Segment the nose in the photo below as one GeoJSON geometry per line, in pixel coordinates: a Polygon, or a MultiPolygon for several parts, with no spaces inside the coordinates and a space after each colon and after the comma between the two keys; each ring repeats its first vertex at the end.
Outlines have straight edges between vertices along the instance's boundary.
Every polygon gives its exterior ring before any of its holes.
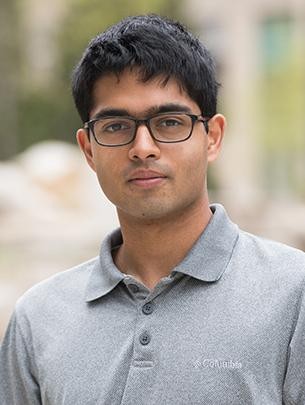
{"type": "Polygon", "coordinates": [[[129,150],[129,159],[136,161],[149,159],[156,160],[160,158],[160,150],[159,145],[155,142],[150,133],[149,130],[145,124],[142,124],[138,126],[136,135],[134,141],[133,141],[129,150]]]}

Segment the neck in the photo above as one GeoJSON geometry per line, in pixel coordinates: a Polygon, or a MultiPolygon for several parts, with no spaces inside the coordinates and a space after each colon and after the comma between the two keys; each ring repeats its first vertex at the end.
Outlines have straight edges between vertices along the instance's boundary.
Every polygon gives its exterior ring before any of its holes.
{"type": "Polygon", "coordinates": [[[208,201],[204,201],[197,207],[189,212],[180,213],[174,218],[163,218],[159,220],[155,220],[145,221],[128,217],[123,213],[118,211],[123,239],[123,244],[114,256],[114,261],[117,267],[123,272],[133,276],[146,286],[151,289],[158,283],[160,279],[168,275],[177,264],[181,262],[206,227],[212,215],[208,201]]]}

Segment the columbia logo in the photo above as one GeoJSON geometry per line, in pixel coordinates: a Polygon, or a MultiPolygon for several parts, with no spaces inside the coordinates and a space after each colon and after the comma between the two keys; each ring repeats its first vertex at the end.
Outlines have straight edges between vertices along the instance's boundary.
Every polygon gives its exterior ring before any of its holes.
{"type": "Polygon", "coordinates": [[[242,367],[242,363],[238,361],[234,361],[231,359],[227,360],[217,359],[201,359],[195,361],[194,366],[197,368],[208,368],[229,369],[241,369],[242,367]]]}

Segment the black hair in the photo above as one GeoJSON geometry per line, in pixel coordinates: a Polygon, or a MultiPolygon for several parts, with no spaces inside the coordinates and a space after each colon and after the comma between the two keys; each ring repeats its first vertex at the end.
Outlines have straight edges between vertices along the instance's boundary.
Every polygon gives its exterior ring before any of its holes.
{"type": "Polygon", "coordinates": [[[138,68],[141,80],[145,82],[158,76],[164,77],[164,85],[171,78],[175,79],[187,93],[199,106],[203,115],[210,118],[216,113],[218,84],[215,75],[215,65],[213,59],[205,46],[180,23],[155,15],[142,15],[125,18],[91,40],[81,59],[75,68],[72,75],[72,91],[76,107],[83,122],[88,121],[90,112],[94,106],[93,92],[96,81],[108,73],[114,73],[119,76],[126,68],[138,68]]]}

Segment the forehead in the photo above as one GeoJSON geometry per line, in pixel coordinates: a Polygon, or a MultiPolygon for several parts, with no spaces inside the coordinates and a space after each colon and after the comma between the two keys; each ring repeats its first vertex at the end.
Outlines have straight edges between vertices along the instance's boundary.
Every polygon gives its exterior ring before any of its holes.
{"type": "Polygon", "coordinates": [[[145,114],[145,111],[149,111],[153,108],[161,106],[165,104],[175,104],[184,105],[195,114],[200,114],[200,109],[196,102],[190,98],[179,82],[173,78],[166,81],[164,76],[157,76],[145,82],[141,79],[141,75],[135,70],[124,70],[119,76],[113,73],[107,74],[96,81],[93,91],[93,107],[89,117],[92,117],[100,111],[104,109],[124,109],[128,111],[130,115],[139,116],[145,114]]]}

